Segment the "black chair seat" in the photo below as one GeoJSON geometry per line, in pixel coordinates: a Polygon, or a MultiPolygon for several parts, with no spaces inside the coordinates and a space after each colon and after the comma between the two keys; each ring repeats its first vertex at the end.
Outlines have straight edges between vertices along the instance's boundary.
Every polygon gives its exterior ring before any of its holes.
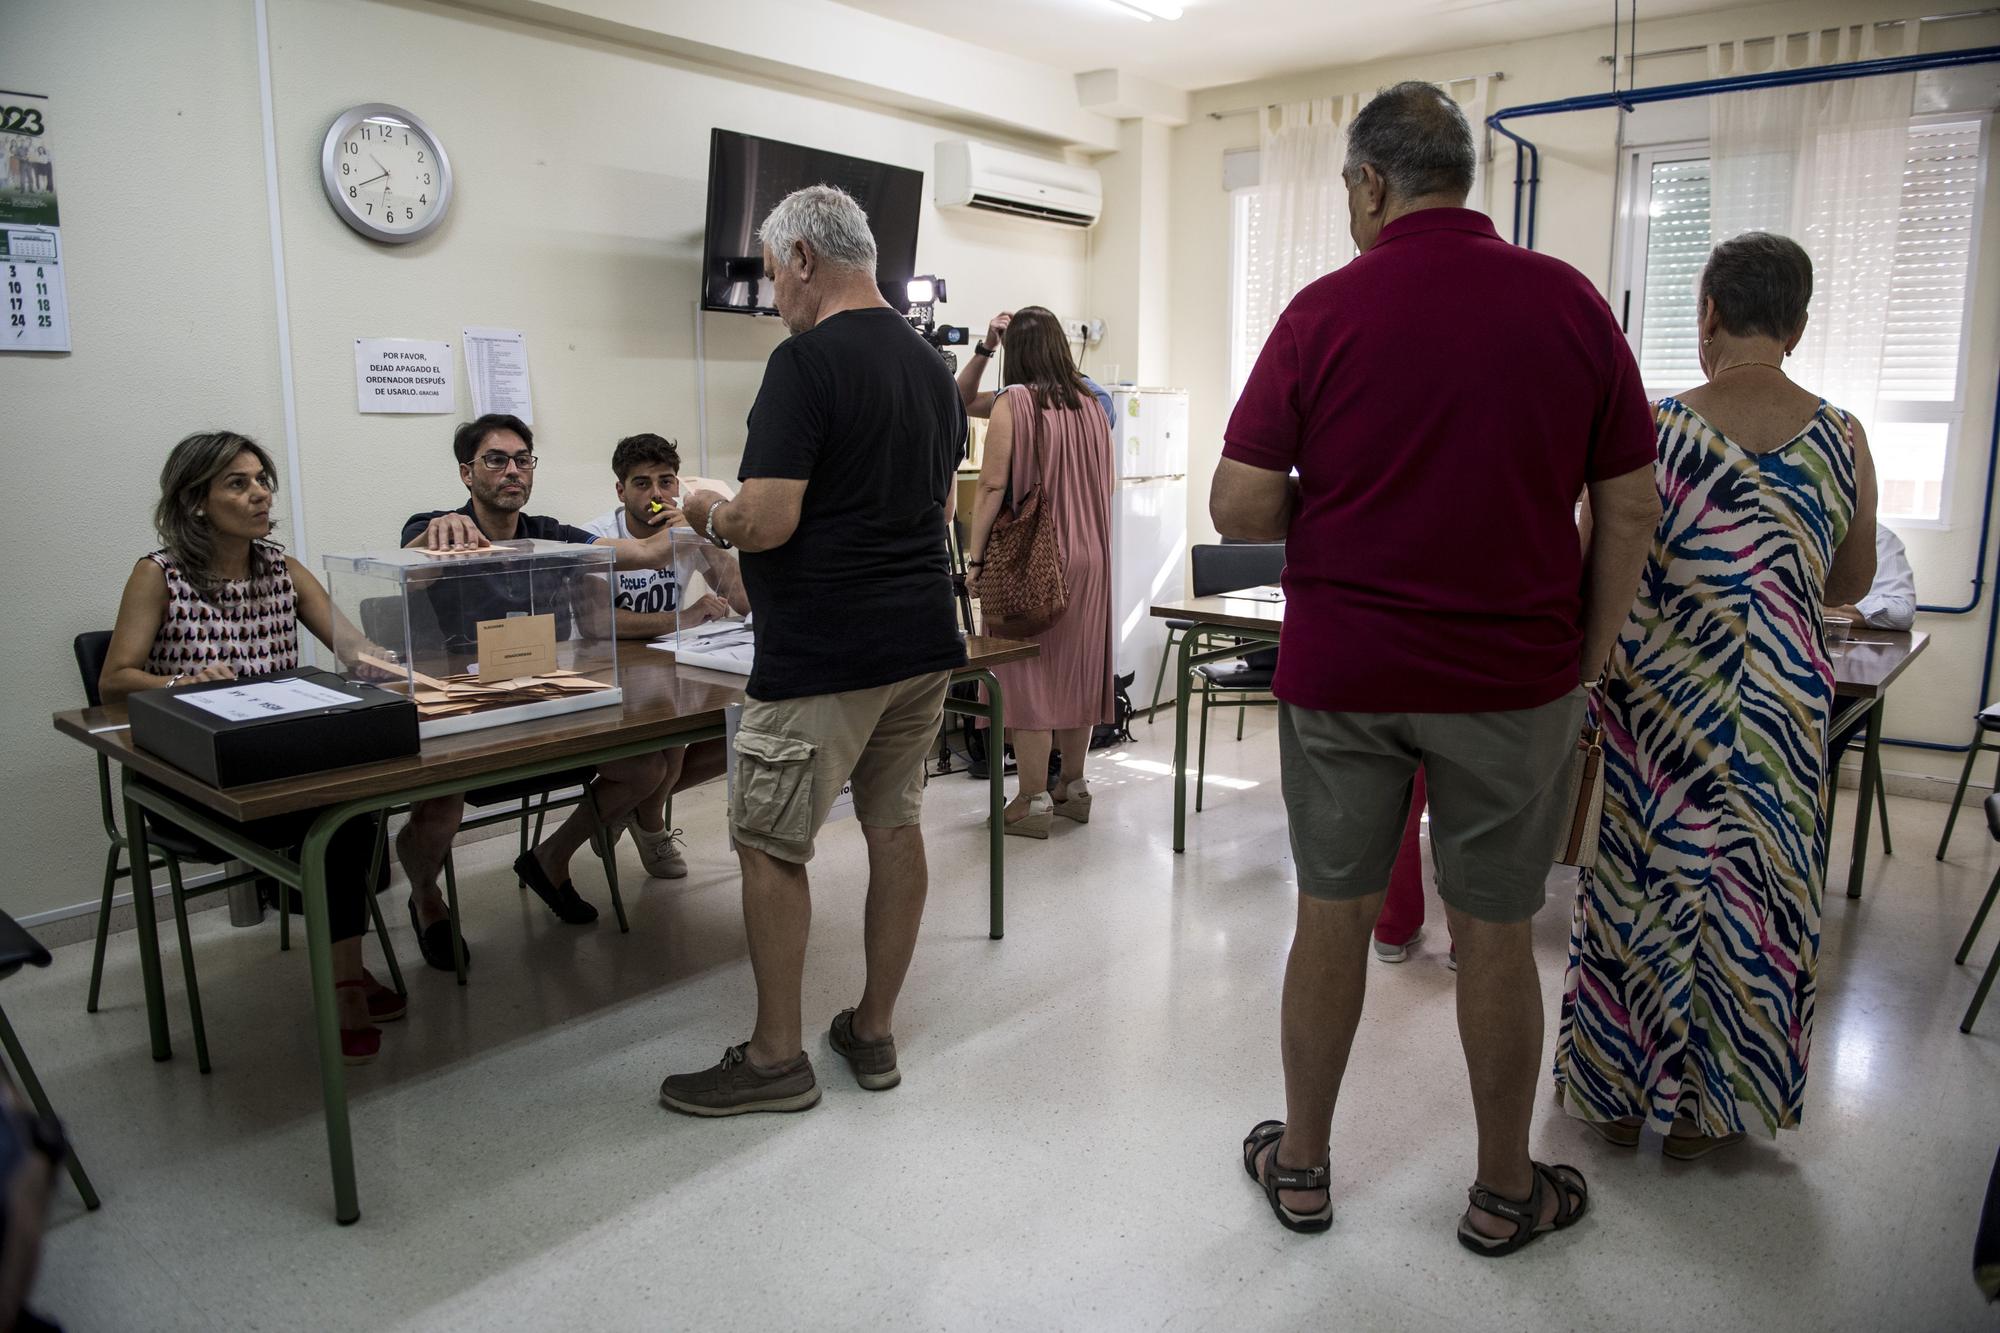
{"type": "Polygon", "coordinates": [[[520,802],[523,798],[537,797],[544,792],[588,784],[596,775],[595,768],[586,766],[485,788],[473,789],[467,793],[468,804],[480,807],[520,802]]]}
{"type": "Polygon", "coordinates": [[[1167,618],[1164,623],[1171,630],[1184,633],[1194,627],[1196,622],[1190,620],[1171,618],[1167,618]]]}
{"type": "Polygon", "coordinates": [[[2000,792],[1996,792],[1985,799],[1985,813],[1991,835],[1996,841],[2000,841],[2000,792]]]}
{"type": "Polygon", "coordinates": [[[1275,668],[1242,661],[1200,664],[1196,669],[1212,689],[1236,691],[1268,691],[1272,684],[1275,668]]]}
{"type": "Polygon", "coordinates": [[[1979,728],[1983,731],[2000,731],[2000,703],[1994,703],[1987,706],[1976,715],[1976,721],[1979,728]]]}

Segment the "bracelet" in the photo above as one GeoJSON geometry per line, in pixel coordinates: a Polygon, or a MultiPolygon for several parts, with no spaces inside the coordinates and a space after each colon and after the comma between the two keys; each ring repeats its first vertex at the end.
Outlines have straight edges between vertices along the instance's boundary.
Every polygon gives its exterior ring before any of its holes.
{"type": "Polygon", "coordinates": [[[983,568],[983,560],[969,559],[964,562],[968,568],[983,568]]]}
{"type": "Polygon", "coordinates": [[[179,672],[171,677],[166,688],[175,688],[187,672],[179,672]]]}
{"type": "Polygon", "coordinates": [[[729,549],[731,544],[716,531],[716,516],[727,501],[719,501],[709,509],[706,522],[706,536],[710,543],[721,549],[729,549]]]}

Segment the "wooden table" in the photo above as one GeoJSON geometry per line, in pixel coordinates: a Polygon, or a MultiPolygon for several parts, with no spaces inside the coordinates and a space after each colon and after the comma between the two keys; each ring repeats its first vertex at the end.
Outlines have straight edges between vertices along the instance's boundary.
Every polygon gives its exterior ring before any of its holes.
{"type": "MultiPolygon", "coordinates": [[[[1837,709],[1828,734],[1836,734],[1866,716],[1869,734],[1864,750],[1847,892],[1850,898],[1861,897],[1876,789],[1881,781],[1879,751],[1888,688],[1928,646],[1928,633],[1862,630],[1846,641],[1829,644],[1836,683],[1837,709]]],[[[1286,609],[1283,602],[1259,598],[1219,595],[1168,602],[1151,607],[1153,617],[1190,621],[1196,628],[1181,638],[1176,697],[1176,745],[1173,772],[1175,785],[1173,850],[1184,852],[1186,809],[1185,767],[1192,669],[1204,663],[1241,657],[1241,642],[1277,643],[1286,609]],[[1208,639],[1220,632],[1234,642],[1220,646],[1208,645],[1208,639]]]]}
{"type": "MultiPolygon", "coordinates": [[[[325,853],[334,831],[350,819],[423,800],[723,737],[725,708],[744,699],[745,677],[676,666],[667,654],[629,640],[619,648],[621,705],[431,739],[416,756],[260,784],[217,789],[133,745],[123,705],[59,712],[54,727],[121,765],[141,966],[154,1059],[171,1058],[143,812],[160,814],[301,893],[337,1220],[345,1225],[358,1219],[359,1207],[332,972],[325,876],[325,853]],[[318,810],[296,859],[246,839],[220,820],[243,821],[302,810],[318,810]]],[[[947,699],[948,710],[987,718],[996,735],[1004,725],[1002,691],[990,668],[1038,655],[1034,643],[975,636],[967,640],[968,664],[954,678],[983,681],[989,701],[947,699]]],[[[989,934],[998,940],[1004,932],[1004,765],[989,764],[989,934]]]]}

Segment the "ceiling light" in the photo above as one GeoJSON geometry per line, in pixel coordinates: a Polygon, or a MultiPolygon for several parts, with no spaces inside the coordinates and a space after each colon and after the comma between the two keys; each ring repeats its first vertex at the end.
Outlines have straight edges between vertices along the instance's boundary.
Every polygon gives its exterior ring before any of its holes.
{"type": "Polygon", "coordinates": [[[1161,0],[1112,0],[1113,3],[1121,6],[1133,16],[1149,22],[1154,18],[1158,18],[1171,21],[1182,17],[1183,9],[1179,4],[1165,3],[1161,0]]]}

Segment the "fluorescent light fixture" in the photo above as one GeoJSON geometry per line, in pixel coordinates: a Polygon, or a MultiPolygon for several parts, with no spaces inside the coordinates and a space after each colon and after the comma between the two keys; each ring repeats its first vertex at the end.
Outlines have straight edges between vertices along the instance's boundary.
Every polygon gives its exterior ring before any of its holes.
{"type": "Polygon", "coordinates": [[[1182,17],[1183,9],[1179,4],[1165,3],[1161,0],[1111,0],[1143,21],[1150,21],[1155,18],[1171,21],[1182,17]]]}

